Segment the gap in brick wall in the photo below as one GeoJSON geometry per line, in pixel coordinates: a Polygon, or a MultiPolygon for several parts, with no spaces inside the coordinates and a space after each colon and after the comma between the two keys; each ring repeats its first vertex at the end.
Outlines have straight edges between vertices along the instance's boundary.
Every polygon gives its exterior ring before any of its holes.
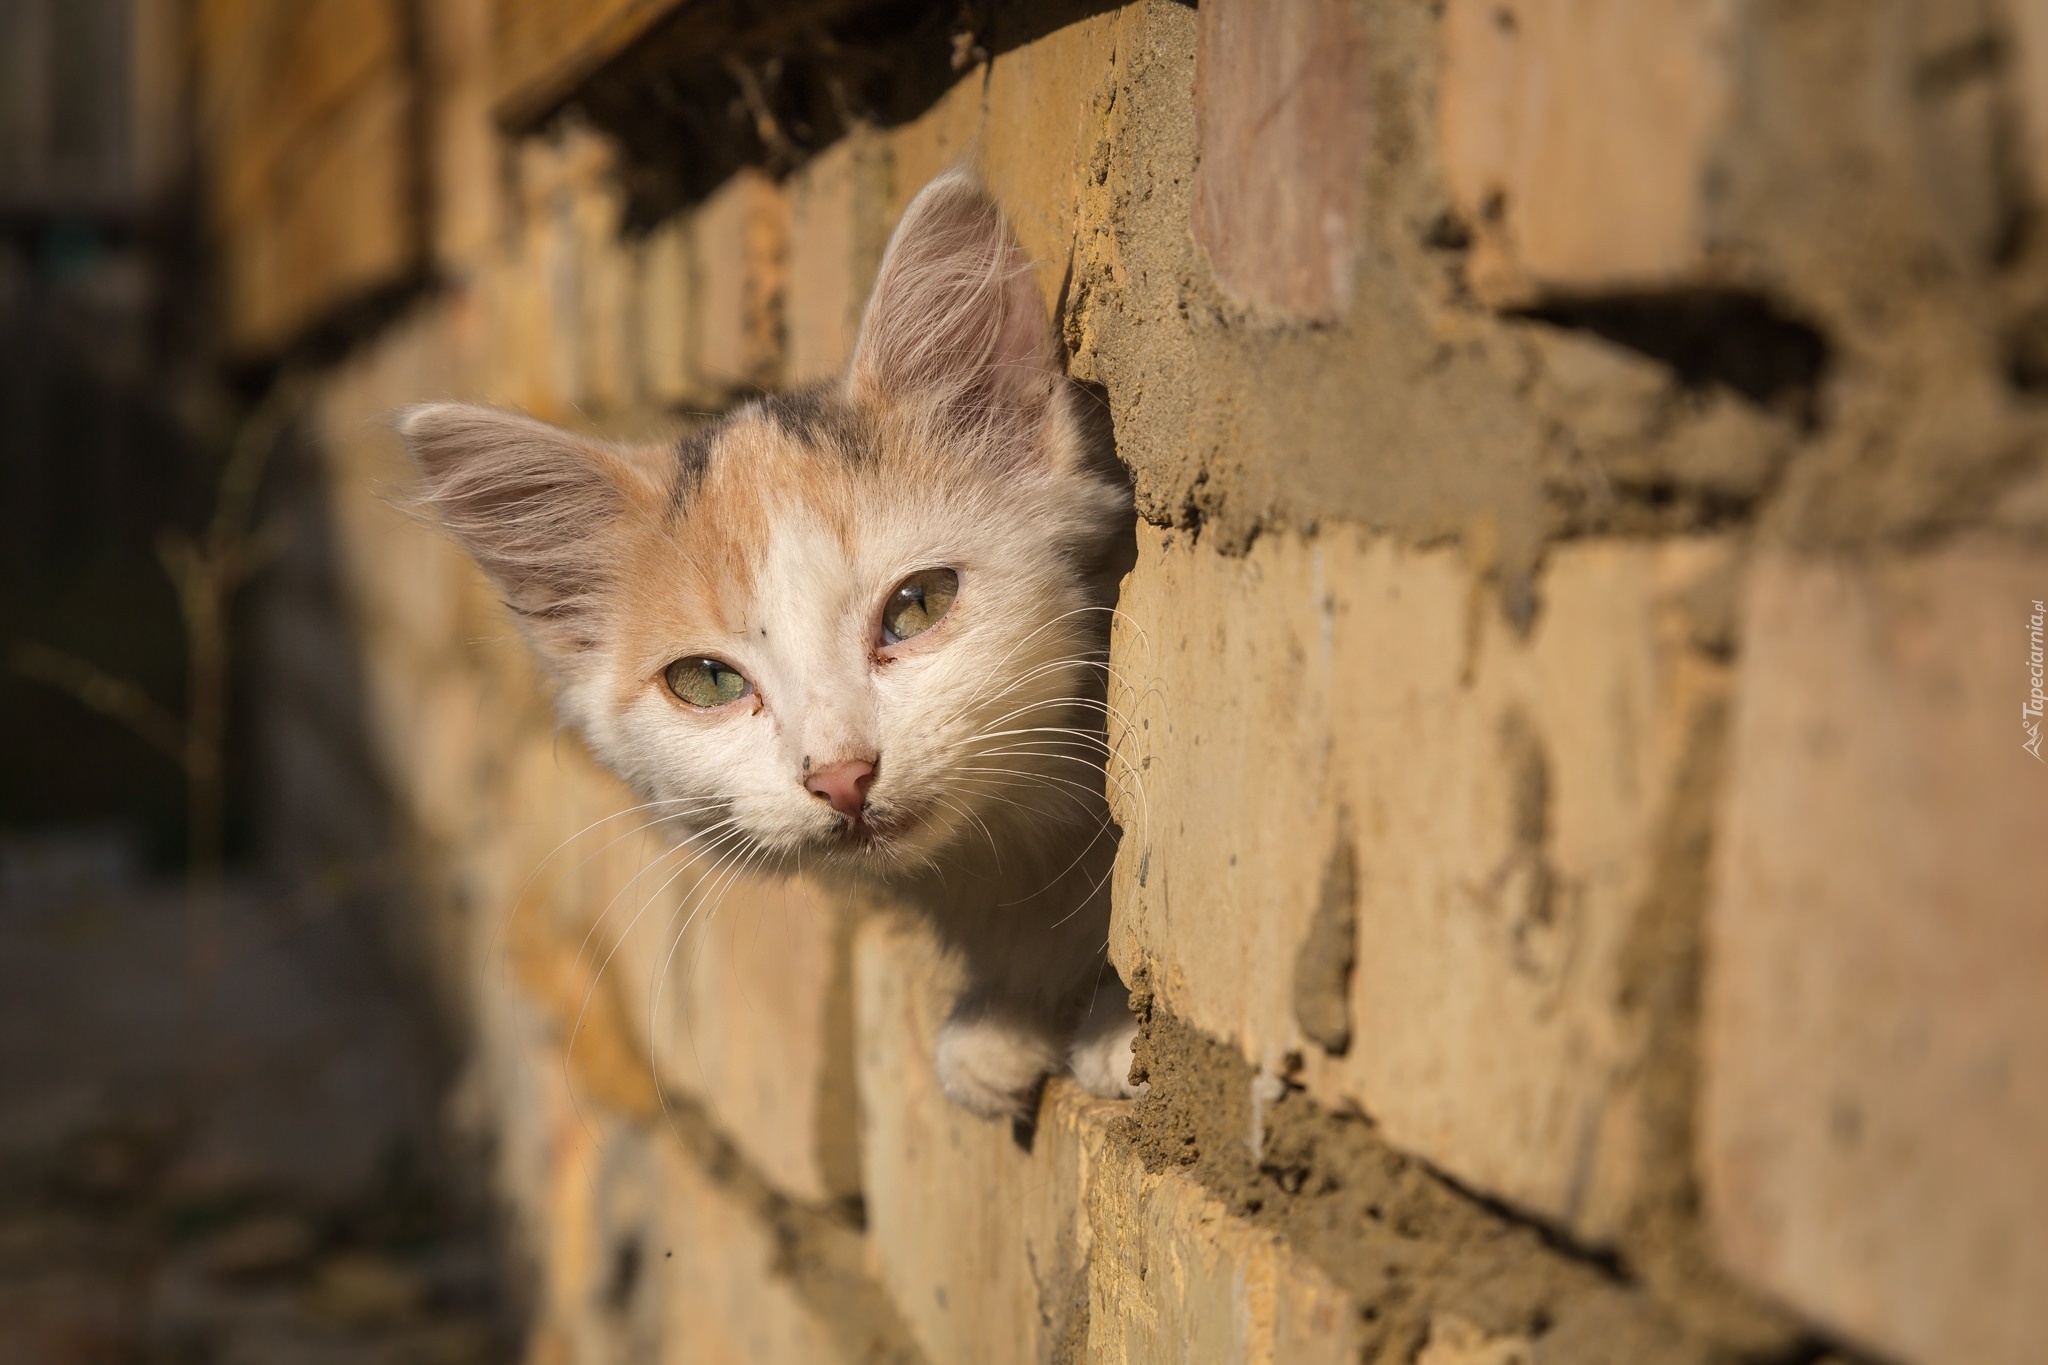
{"type": "Polygon", "coordinates": [[[1690,388],[1724,387],[1761,406],[1786,413],[1810,431],[1818,422],[1817,394],[1830,366],[1832,347],[1823,332],[1785,312],[1763,294],[1740,290],[1705,289],[1552,302],[1520,312],[1519,317],[1590,333],[1666,364],[1690,388]]]}
{"type": "Polygon", "coordinates": [[[510,119],[512,131],[531,131],[572,110],[618,145],[628,230],[641,230],[701,200],[744,166],[784,175],[861,123],[895,127],[919,116],[976,66],[1080,20],[1119,8],[1119,0],[974,0],[952,7],[887,0],[794,4],[770,18],[743,4],[727,4],[716,17],[689,6],[559,100],[510,119]]]}
{"type": "Polygon", "coordinates": [[[1783,1313],[1734,1290],[1694,1300],[1682,1315],[1619,1252],[1575,1243],[1548,1224],[1467,1186],[1388,1143],[1367,1115],[1330,1109],[1289,1086],[1253,1120],[1254,1069],[1233,1048],[1148,1005],[1138,1053],[1152,1090],[1112,1125],[1109,1136],[1151,1171],[1173,1171],[1196,1182],[1234,1217],[1271,1231],[1348,1293],[1369,1362],[1409,1362],[1440,1320],[1463,1319],[1482,1323],[1501,1359],[1589,1360],[1627,1359],[1638,1365],[1674,1365],[1707,1357],[1763,1365],[1879,1365],[1874,1358],[1815,1334],[1783,1313]]]}

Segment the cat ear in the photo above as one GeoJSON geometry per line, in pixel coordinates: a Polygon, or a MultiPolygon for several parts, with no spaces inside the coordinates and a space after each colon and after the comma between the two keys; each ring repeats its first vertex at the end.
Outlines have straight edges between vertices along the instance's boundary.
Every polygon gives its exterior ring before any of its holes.
{"type": "Polygon", "coordinates": [[[955,169],[933,180],[912,200],[890,242],[863,317],[847,381],[850,397],[925,408],[959,431],[984,433],[1006,445],[1039,437],[1061,375],[1053,335],[1026,256],[993,197],[970,171],[955,169]]]}
{"type": "Polygon", "coordinates": [[[559,655],[590,643],[585,619],[614,571],[621,529],[657,494],[649,478],[625,453],[523,416],[473,404],[433,403],[405,409],[396,423],[423,478],[424,501],[477,561],[541,645],[559,655]]]}

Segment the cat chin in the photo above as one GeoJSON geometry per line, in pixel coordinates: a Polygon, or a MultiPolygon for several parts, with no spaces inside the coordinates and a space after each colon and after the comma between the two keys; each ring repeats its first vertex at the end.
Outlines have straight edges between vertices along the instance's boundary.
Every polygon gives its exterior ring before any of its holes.
{"type": "Polygon", "coordinates": [[[856,834],[839,833],[808,843],[801,856],[805,866],[818,866],[870,880],[884,880],[925,872],[948,851],[951,841],[942,837],[934,838],[932,831],[914,827],[908,830],[872,830],[856,834]]]}

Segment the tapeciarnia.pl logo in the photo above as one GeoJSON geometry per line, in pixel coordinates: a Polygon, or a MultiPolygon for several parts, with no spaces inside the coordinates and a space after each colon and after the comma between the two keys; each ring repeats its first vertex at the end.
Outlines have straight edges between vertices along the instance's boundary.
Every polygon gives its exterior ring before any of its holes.
{"type": "Polygon", "coordinates": [[[2034,600],[2029,626],[2030,651],[2028,661],[2031,678],[2031,688],[2028,701],[2023,704],[2022,721],[2027,738],[2022,747],[2039,761],[2044,761],[2042,751],[2042,718],[2048,697],[2044,697],[2044,622],[2048,622],[2048,608],[2042,600],[2034,600]]]}

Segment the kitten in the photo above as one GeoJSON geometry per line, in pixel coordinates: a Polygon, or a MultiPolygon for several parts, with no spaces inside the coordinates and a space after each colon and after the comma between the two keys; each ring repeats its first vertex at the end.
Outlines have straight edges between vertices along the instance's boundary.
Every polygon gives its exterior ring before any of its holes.
{"type": "Polygon", "coordinates": [[[764,865],[875,881],[926,915],[964,965],[968,983],[937,1040],[937,1074],[953,1100],[987,1117],[1027,1115],[1043,1077],[1064,1067],[1094,1094],[1127,1096],[1133,1022],[1104,953],[1115,833],[1104,801],[1103,680],[1114,581],[1108,559],[1133,524],[1130,493],[1083,395],[1065,378],[1028,262],[997,204],[973,176],[956,170],[931,182],[910,205],[886,252],[845,377],[814,389],[753,401],[669,447],[643,452],[600,444],[516,415],[465,404],[424,404],[399,421],[423,477],[427,500],[495,582],[558,685],[558,711],[605,761],[705,850],[742,851],[764,865]]]}

